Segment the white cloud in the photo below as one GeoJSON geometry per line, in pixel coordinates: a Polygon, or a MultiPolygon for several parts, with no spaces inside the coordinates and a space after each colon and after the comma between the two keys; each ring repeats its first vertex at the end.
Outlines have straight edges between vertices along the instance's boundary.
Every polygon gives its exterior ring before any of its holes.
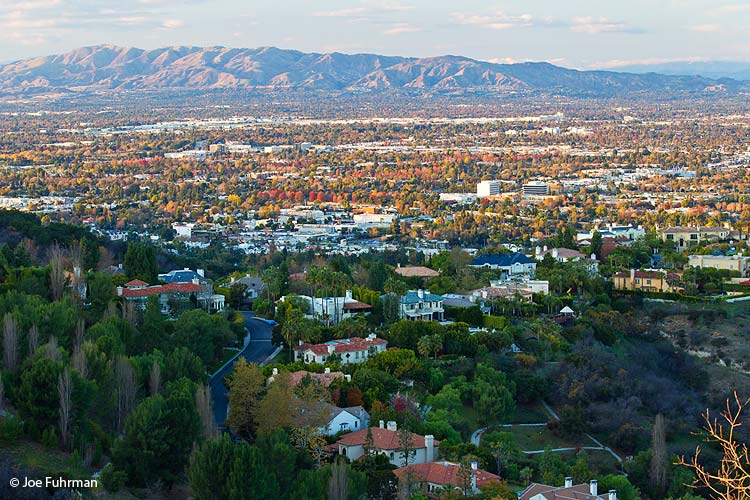
{"type": "Polygon", "coordinates": [[[353,8],[347,8],[330,11],[321,11],[313,12],[312,16],[319,17],[350,17],[360,15],[365,13],[369,10],[364,7],[357,7],[353,8]]]}
{"type": "Polygon", "coordinates": [[[631,59],[614,59],[595,63],[587,66],[587,69],[615,69],[630,66],[644,66],[682,62],[704,62],[709,60],[708,58],[693,56],[688,57],[666,58],[661,58],[655,57],[651,58],[631,59]]]}
{"type": "Polygon", "coordinates": [[[515,28],[522,28],[534,26],[534,17],[528,14],[516,15],[508,15],[501,10],[489,15],[472,15],[464,13],[456,12],[451,15],[457,24],[479,26],[487,29],[500,30],[515,28]]]}
{"type": "Polygon", "coordinates": [[[700,32],[717,32],[721,30],[721,26],[717,24],[704,24],[691,26],[688,28],[693,31],[700,32]]]}
{"type": "Polygon", "coordinates": [[[391,27],[384,32],[385,35],[395,35],[407,33],[412,33],[421,31],[421,28],[415,26],[408,23],[394,23],[391,27]]]}
{"type": "Polygon", "coordinates": [[[642,29],[629,25],[623,22],[613,21],[605,17],[578,17],[573,19],[569,29],[573,31],[592,34],[607,33],[642,33],[642,29]]]}
{"type": "Polygon", "coordinates": [[[182,20],[176,19],[166,19],[161,22],[161,27],[165,29],[176,29],[184,26],[184,22],[182,20]]]}

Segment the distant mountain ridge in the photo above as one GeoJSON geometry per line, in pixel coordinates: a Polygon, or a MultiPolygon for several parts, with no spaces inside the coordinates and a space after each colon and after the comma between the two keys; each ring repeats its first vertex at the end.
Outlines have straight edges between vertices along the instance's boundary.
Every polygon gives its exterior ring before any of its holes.
{"type": "Polygon", "coordinates": [[[578,71],[543,63],[498,64],[457,56],[414,58],[371,54],[311,53],[267,47],[248,49],[217,47],[169,47],[151,50],[108,45],[81,48],[62,54],[24,60],[0,65],[0,90],[9,93],[60,91],[186,89],[301,89],[343,91],[357,91],[387,89],[420,89],[432,91],[449,91],[485,90],[552,93],[578,95],[613,95],[638,92],[694,92],[717,91],[733,92],[750,90],[750,83],[728,79],[713,79],[697,76],[622,73],[607,71],[578,71]]]}

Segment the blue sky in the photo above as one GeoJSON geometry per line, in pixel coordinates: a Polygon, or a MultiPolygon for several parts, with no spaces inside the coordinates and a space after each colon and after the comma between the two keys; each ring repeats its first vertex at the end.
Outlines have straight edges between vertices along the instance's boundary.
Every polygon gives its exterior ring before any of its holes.
{"type": "Polygon", "coordinates": [[[501,62],[543,60],[575,68],[615,68],[624,64],[674,61],[727,60],[750,61],[750,38],[746,35],[750,22],[750,0],[517,0],[509,1],[363,0],[0,0],[0,62],[66,51],[80,46],[106,43],[151,48],[173,45],[220,45],[236,47],[274,46],[310,51],[370,52],[394,55],[423,56],[454,54],[501,62]]]}

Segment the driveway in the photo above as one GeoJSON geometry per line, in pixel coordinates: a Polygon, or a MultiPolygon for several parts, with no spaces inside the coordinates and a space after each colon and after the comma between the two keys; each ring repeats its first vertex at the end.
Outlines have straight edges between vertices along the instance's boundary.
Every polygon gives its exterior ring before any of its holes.
{"type": "MultiPolygon", "coordinates": [[[[243,312],[245,327],[249,336],[249,341],[237,357],[242,356],[249,362],[260,363],[266,360],[276,350],[272,342],[272,326],[264,320],[256,318],[251,313],[243,312]]],[[[220,431],[224,431],[224,425],[228,412],[228,405],[227,388],[224,384],[224,378],[233,371],[234,361],[227,364],[210,379],[210,386],[215,422],[220,431]]]]}

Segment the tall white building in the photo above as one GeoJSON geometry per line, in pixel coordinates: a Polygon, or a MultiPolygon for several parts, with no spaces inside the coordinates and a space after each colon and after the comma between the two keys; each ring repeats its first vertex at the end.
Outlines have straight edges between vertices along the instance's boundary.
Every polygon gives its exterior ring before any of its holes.
{"type": "Polygon", "coordinates": [[[500,182],[492,180],[485,180],[477,184],[477,197],[482,198],[500,194],[500,182]]]}
{"type": "Polygon", "coordinates": [[[543,182],[533,181],[523,185],[522,189],[524,195],[545,195],[549,194],[549,185],[543,182]]]}

